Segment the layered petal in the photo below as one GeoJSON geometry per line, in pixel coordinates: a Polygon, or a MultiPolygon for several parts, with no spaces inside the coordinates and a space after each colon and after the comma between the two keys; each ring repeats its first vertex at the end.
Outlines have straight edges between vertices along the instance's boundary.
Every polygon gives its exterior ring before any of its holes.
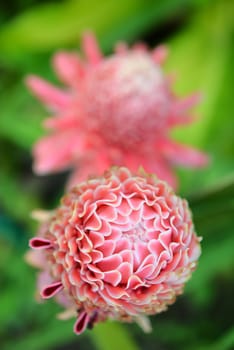
{"type": "Polygon", "coordinates": [[[41,280],[39,285],[41,298],[48,299],[55,296],[57,301],[67,306],[70,316],[77,310],[78,316],[74,328],[75,333],[80,334],[87,328],[92,328],[95,323],[103,321],[108,318],[131,322],[136,321],[147,331],[149,327],[144,316],[159,313],[175,301],[176,296],[182,293],[185,282],[189,279],[200,255],[200,240],[195,233],[190,212],[186,201],[178,197],[168,185],[155,177],[144,172],[134,175],[126,168],[114,167],[99,178],[94,178],[75,185],[63,198],[60,205],[42,225],[37,236],[30,240],[30,246],[37,256],[27,260],[42,269],[41,280]],[[41,259],[43,263],[37,263],[41,259]]]}

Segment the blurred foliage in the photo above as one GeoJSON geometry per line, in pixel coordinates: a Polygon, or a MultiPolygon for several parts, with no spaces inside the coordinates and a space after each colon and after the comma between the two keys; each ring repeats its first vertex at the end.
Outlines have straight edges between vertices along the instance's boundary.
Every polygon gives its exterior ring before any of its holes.
{"type": "Polygon", "coordinates": [[[217,179],[224,176],[228,173],[233,172],[234,154],[233,124],[231,114],[234,107],[234,103],[232,95],[233,89],[233,78],[232,74],[233,56],[233,48],[232,43],[233,27],[232,14],[234,7],[230,1],[214,1],[212,6],[208,6],[207,10],[199,12],[191,21],[186,30],[173,38],[170,47],[171,52],[168,66],[173,69],[179,72],[176,84],[178,92],[185,93],[194,89],[203,93],[203,100],[199,107],[195,110],[197,117],[197,122],[186,128],[186,132],[181,128],[174,133],[181,140],[205,149],[211,154],[211,166],[203,171],[195,172],[181,172],[182,182],[182,192],[186,194],[193,183],[192,189],[197,190],[201,186],[206,186],[209,184],[217,182],[217,179]]]}
{"type": "Polygon", "coordinates": [[[10,5],[4,2],[0,4],[0,101],[1,105],[0,118],[0,334],[1,349],[31,350],[96,349],[104,350],[103,342],[108,349],[137,349],[132,340],[137,339],[138,349],[187,350],[228,350],[234,348],[233,309],[233,277],[234,263],[233,259],[234,235],[233,223],[234,211],[234,162],[233,119],[231,113],[233,109],[233,78],[232,74],[233,50],[231,39],[233,31],[232,22],[233,4],[227,0],[155,0],[101,1],[69,0],[65,1],[13,0],[10,5]],[[61,47],[74,49],[78,45],[81,31],[92,28],[97,34],[104,52],[109,53],[116,40],[122,39],[131,43],[135,40],[144,40],[153,46],[163,41],[171,48],[166,71],[177,73],[176,89],[179,94],[185,94],[195,90],[202,91],[204,96],[203,102],[196,110],[197,122],[185,129],[175,130],[174,137],[186,143],[193,144],[209,152],[211,157],[210,167],[201,171],[180,170],[181,186],[180,192],[189,200],[198,234],[203,237],[203,252],[197,270],[186,288],[185,294],[165,313],[152,317],[153,332],[146,336],[134,325],[123,326],[113,323],[106,323],[79,337],[74,336],[72,332],[73,321],[58,321],[54,316],[60,309],[52,301],[38,305],[34,300],[35,282],[35,271],[25,263],[23,256],[27,248],[27,241],[36,225],[30,218],[30,212],[37,207],[49,208],[54,206],[63,190],[66,174],[38,178],[32,174],[30,148],[33,143],[43,132],[41,125],[45,112],[26,90],[23,81],[25,75],[32,72],[54,81],[54,77],[49,62],[52,53],[61,47]]]}

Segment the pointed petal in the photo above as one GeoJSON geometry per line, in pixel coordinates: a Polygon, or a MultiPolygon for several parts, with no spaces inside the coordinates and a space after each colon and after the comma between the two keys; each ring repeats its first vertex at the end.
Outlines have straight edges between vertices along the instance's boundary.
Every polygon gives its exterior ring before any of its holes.
{"type": "Polygon", "coordinates": [[[138,166],[142,166],[146,172],[153,173],[160,179],[161,179],[169,183],[173,188],[177,188],[177,181],[175,175],[174,175],[170,165],[164,158],[159,156],[159,152],[158,147],[159,146],[155,145],[155,152],[153,148],[151,154],[145,154],[144,157],[136,157],[133,155],[125,157],[124,163],[128,166],[130,170],[135,171],[140,167],[138,166]]]}
{"type": "Polygon", "coordinates": [[[33,219],[38,221],[39,222],[45,222],[49,220],[51,216],[51,213],[53,212],[50,211],[38,209],[36,209],[32,211],[31,216],[33,219]]]}
{"type": "Polygon", "coordinates": [[[182,98],[179,99],[174,102],[171,108],[171,115],[169,115],[168,122],[168,127],[172,127],[180,125],[186,125],[193,122],[195,119],[194,117],[187,114],[187,110],[195,106],[200,102],[202,97],[200,93],[194,93],[189,96],[182,98]]]}
{"type": "Polygon", "coordinates": [[[68,182],[67,187],[68,190],[75,186],[79,183],[86,180],[94,175],[98,176],[99,175],[100,175],[105,171],[111,166],[111,162],[107,159],[106,155],[107,151],[100,149],[98,149],[98,153],[97,153],[93,150],[92,149],[92,154],[90,153],[89,155],[86,151],[86,157],[85,159],[81,159],[79,163],[79,168],[76,168],[71,175],[68,182]],[[89,156],[89,161],[88,159],[89,156]]]}
{"type": "Polygon", "coordinates": [[[71,189],[81,182],[87,179],[92,174],[92,170],[94,170],[89,166],[86,164],[83,165],[76,168],[75,169],[70,176],[68,182],[66,186],[66,189],[69,190],[71,189]]]}
{"type": "Polygon", "coordinates": [[[167,58],[168,54],[168,50],[166,46],[162,45],[158,46],[153,50],[151,55],[154,62],[160,65],[164,63],[167,58]]]}
{"type": "Polygon", "coordinates": [[[150,320],[147,316],[141,315],[134,317],[135,321],[145,333],[150,333],[152,330],[152,328],[150,320]]]}
{"type": "Polygon", "coordinates": [[[58,130],[59,131],[63,131],[64,129],[71,128],[77,128],[80,126],[79,119],[78,111],[76,111],[76,115],[65,115],[57,117],[51,117],[44,120],[43,125],[45,128],[58,130]]]}
{"type": "Polygon", "coordinates": [[[103,56],[97,42],[96,38],[93,33],[89,32],[86,32],[83,37],[82,44],[83,50],[89,63],[95,65],[101,61],[103,56]]]}
{"type": "Polygon", "coordinates": [[[53,58],[53,65],[55,70],[62,82],[71,86],[77,87],[79,85],[80,81],[84,76],[85,72],[84,67],[78,55],[74,53],[61,52],[57,52],[53,58]]]}
{"type": "Polygon", "coordinates": [[[128,47],[127,43],[123,42],[124,41],[119,41],[115,46],[115,53],[120,54],[124,54],[128,51],[128,47]]]}
{"type": "Polygon", "coordinates": [[[67,106],[70,101],[70,96],[65,92],[55,87],[44,80],[36,76],[31,75],[26,78],[26,83],[29,88],[35,96],[50,108],[53,110],[58,110],[67,106]]]}
{"type": "Polygon", "coordinates": [[[186,115],[182,114],[178,115],[172,113],[169,117],[168,120],[168,127],[171,128],[179,126],[181,126],[185,125],[185,126],[194,122],[196,118],[193,116],[186,115]]]}
{"type": "Polygon", "coordinates": [[[43,252],[40,250],[28,250],[24,256],[25,261],[30,265],[37,268],[42,269],[44,269],[46,265],[45,258],[43,252]]]}
{"type": "Polygon", "coordinates": [[[147,52],[148,47],[147,46],[145,43],[141,42],[138,42],[132,46],[132,50],[139,52],[147,52]]]}
{"type": "Polygon", "coordinates": [[[201,101],[202,97],[201,93],[194,93],[184,98],[181,98],[174,102],[173,108],[176,114],[182,113],[195,106],[201,101]]]}
{"type": "Polygon", "coordinates": [[[52,297],[62,290],[64,288],[62,282],[60,281],[56,282],[55,282],[47,286],[42,290],[40,294],[43,299],[47,299],[52,297]]]}
{"type": "Polygon", "coordinates": [[[89,320],[89,315],[85,312],[87,311],[82,311],[79,315],[76,322],[75,323],[74,328],[74,332],[78,335],[80,334],[87,328],[89,320]]]}
{"type": "Polygon", "coordinates": [[[45,137],[41,139],[35,144],[33,149],[34,161],[34,171],[38,174],[44,174],[50,172],[60,171],[68,168],[74,161],[78,159],[80,154],[84,148],[84,144],[82,142],[82,138],[77,137],[77,130],[67,130],[67,131],[56,133],[52,135],[45,137]]]}
{"type": "Polygon", "coordinates": [[[57,319],[62,320],[67,320],[71,318],[76,316],[77,314],[76,310],[73,309],[75,308],[68,308],[70,309],[65,309],[65,310],[57,314],[57,319]]]}
{"type": "Polygon", "coordinates": [[[44,238],[38,237],[36,237],[32,239],[29,242],[29,246],[34,249],[43,249],[52,247],[52,242],[49,240],[44,238]]]}
{"type": "Polygon", "coordinates": [[[207,165],[208,163],[208,156],[204,153],[200,152],[195,149],[191,147],[176,143],[177,142],[167,139],[169,140],[162,140],[159,145],[160,149],[164,155],[171,163],[178,164],[188,167],[202,167],[207,165]]]}

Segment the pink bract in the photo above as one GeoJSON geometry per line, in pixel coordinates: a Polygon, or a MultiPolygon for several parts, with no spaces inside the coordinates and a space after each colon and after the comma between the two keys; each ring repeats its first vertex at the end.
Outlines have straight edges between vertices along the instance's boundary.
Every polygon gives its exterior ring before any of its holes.
{"type": "Polygon", "coordinates": [[[108,318],[125,322],[138,322],[144,330],[149,331],[149,325],[145,316],[162,312],[175,301],[176,296],[182,293],[184,285],[195,268],[200,252],[200,238],[196,236],[187,202],[175,195],[172,189],[164,182],[152,175],[148,175],[142,171],[133,176],[127,168],[115,167],[105,173],[103,177],[92,179],[77,185],[64,196],[59,207],[48,215],[47,219],[42,222],[38,235],[30,240],[30,246],[34,250],[27,256],[31,264],[41,269],[39,281],[40,295],[45,299],[55,296],[58,302],[66,308],[63,318],[76,315],[77,319],[74,328],[75,333],[80,334],[87,328],[108,318]]]}
{"type": "Polygon", "coordinates": [[[177,143],[171,139],[169,133],[171,128],[189,123],[193,119],[186,113],[199,99],[197,94],[181,99],[173,93],[170,80],[164,75],[161,66],[166,57],[166,47],[160,46],[150,51],[141,43],[130,49],[123,43],[116,46],[114,54],[106,58],[102,54],[95,39],[92,34],[85,34],[82,43],[84,57],[80,57],[77,53],[60,52],[55,55],[53,61],[53,66],[60,80],[67,86],[63,89],[55,87],[38,77],[34,76],[29,76],[26,81],[30,89],[50,110],[54,114],[44,122],[45,128],[49,129],[48,134],[36,143],[33,152],[35,161],[34,166],[35,172],[39,174],[54,172],[69,168],[74,170],[69,183],[69,187],[86,178],[90,175],[99,175],[110,166],[114,165],[125,166],[136,172],[139,166],[143,166],[145,170],[156,174],[174,187],[176,186],[176,179],[171,166],[177,164],[190,167],[197,167],[204,166],[207,162],[207,156],[189,147],[177,143]]]}

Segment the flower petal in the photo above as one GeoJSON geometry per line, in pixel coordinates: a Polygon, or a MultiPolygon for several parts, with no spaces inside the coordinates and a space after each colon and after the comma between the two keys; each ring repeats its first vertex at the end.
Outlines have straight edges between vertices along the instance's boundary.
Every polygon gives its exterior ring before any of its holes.
{"type": "Polygon", "coordinates": [[[179,164],[188,167],[202,167],[208,164],[208,156],[205,154],[194,149],[194,148],[179,144],[171,140],[165,140],[160,142],[159,146],[164,155],[173,163],[175,164],[179,164]]]}
{"type": "Polygon", "coordinates": [[[85,72],[84,63],[83,65],[78,55],[74,53],[61,52],[57,52],[59,53],[56,53],[53,59],[53,65],[58,75],[63,82],[71,86],[77,87],[81,80],[84,76],[85,72]]]}
{"type": "Polygon", "coordinates": [[[57,281],[59,282],[55,282],[47,286],[41,291],[41,295],[43,299],[47,299],[52,297],[62,290],[63,289],[63,285],[61,281],[57,281]]]}
{"type": "Polygon", "coordinates": [[[89,63],[94,65],[98,63],[102,60],[102,54],[100,50],[96,39],[94,35],[90,32],[86,32],[83,36],[82,44],[83,50],[89,63]]]}
{"type": "Polygon", "coordinates": [[[58,89],[44,80],[36,76],[31,75],[27,77],[26,82],[31,91],[44,103],[50,108],[54,110],[58,110],[61,108],[65,108],[68,104],[70,100],[70,94],[67,93],[59,89],[58,89]]]}
{"type": "Polygon", "coordinates": [[[74,330],[74,334],[75,332],[78,336],[80,334],[87,328],[89,320],[89,315],[85,312],[87,311],[81,311],[79,315],[76,322],[75,322],[73,330],[74,330]]]}
{"type": "Polygon", "coordinates": [[[36,237],[32,239],[29,242],[29,246],[34,249],[42,249],[49,248],[53,246],[51,241],[47,239],[40,237],[36,237]]]}

